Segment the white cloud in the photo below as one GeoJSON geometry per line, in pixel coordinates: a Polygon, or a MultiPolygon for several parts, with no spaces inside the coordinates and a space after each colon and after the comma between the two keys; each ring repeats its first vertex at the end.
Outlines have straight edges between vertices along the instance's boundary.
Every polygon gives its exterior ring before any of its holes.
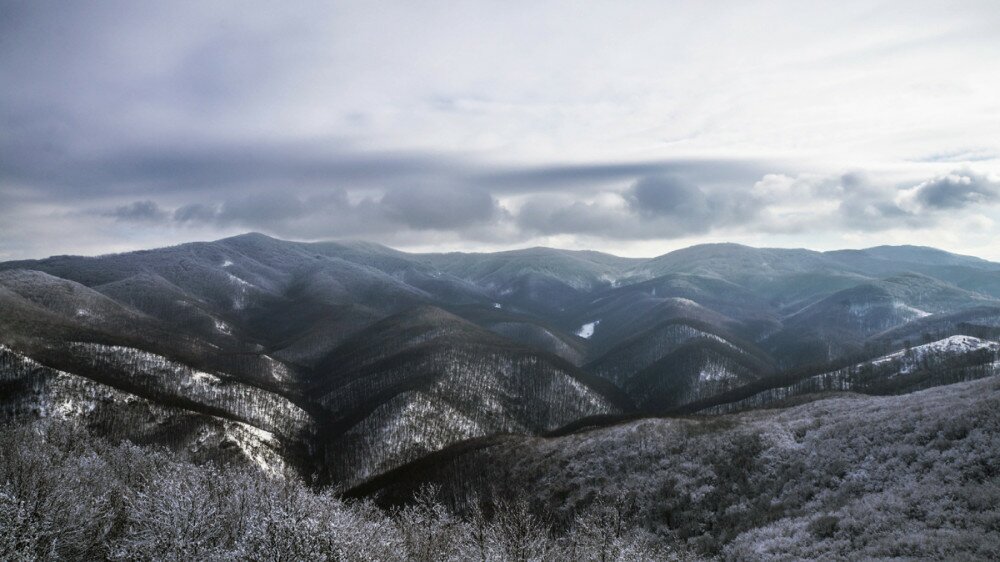
{"type": "Polygon", "coordinates": [[[1000,34],[1000,12],[992,1],[938,2],[719,3],[642,1],[604,4],[467,2],[301,3],[275,8],[271,3],[220,1],[157,4],[111,1],[84,7],[40,1],[8,4],[0,29],[0,205],[0,254],[11,257],[74,251],[102,251],[229,234],[233,228],[254,228],[244,208],[239,221],[176,225],[158,211],[187,207],[192,218],[265,193],[289,196],[288,216],[273,219],[281,204],[267,205],[274,234],[292,236],[362,236],[413,247],[439,244],[465,249],[552,242],[627,252],[723,237],[762,244],[822,245],[854,236],[873,241],[903,233],[909,242],[960,241],[966,223],[995,229],[995,174],[1000,173],[1000,34]],[[636,181],[658,175],[681,176],[693,189],[628,192],[636,181]],[[114,216],[75,218],[84,237],[66,237],[65,212],[99,208],[114,216]],[[343,216],[389,193],[378,222],[343,216]],[[338,189],[349,203],[307,205],[338,189]],[[844,183],[844,170],[867,170],[871,177],[844,183]],[[661,210],[636,216],[636,202],[661,210]],[[402,190],[416,184],[423,193],[419,199],[402,190]],[[669,212],[683,198],[686,212],[669,212]]]}

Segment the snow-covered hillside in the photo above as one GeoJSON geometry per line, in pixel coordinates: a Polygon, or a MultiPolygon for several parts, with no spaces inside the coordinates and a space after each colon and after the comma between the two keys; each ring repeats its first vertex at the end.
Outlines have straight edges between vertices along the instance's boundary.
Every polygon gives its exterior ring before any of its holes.
{"type": "Polygon", "coordinates": [[[946,338],[893,353],[871,361],[872,365],[881,365],[887,363],[898,363],[900,374],[908,373],[918,366],[921,362],[931,357],[950,356],[966,354],[975,351],[984,350],[995,351],[1000,350],[1000,343],[964,335],[955,335],[946,338]]]}
{"type": "Polygon", "coordinates": [[[926,386],[923,379],[928,377],[941,379],[942,383],[980,378],[1000,373],[1000,343],[965,335],[955,335],[840,369],[811,376],[785,386],[772,387],[739,399],[701,410],[701,413],[725,413],[760,407],[780,402],[793,396],[826,391],[867,391],[890,388],[896,380],[905,380],[907,375],[917,376],[924,372],[918,383],[926,386]]]}

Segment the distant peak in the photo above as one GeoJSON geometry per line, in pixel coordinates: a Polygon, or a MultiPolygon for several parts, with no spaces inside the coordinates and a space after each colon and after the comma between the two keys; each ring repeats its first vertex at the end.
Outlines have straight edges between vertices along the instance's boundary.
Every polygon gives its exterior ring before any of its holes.
{"type": "Polygon", "coordinates": [[[237,235],[218,240],[217,242],[237,241],[282,241],[278,239],[259,232],[249,232],[237,235]]]}
{"type": "Polygon", "coordinates": [[[978,257],[954,253],[933,247],[912,245],[881,245],[861,250],[863,252],[876,257],[908,261],[921,261],[927,259],[947,260],[954,263],[963,262],[967,263],[986,264],[991,262],[978,257]]]}
{"type": "Polygon", "coordinates": [[[439,307],[429,304],[419,304],[397,314],[397,317],[410,319],[412,321],[440,321],[445,320],[463,323],[468,323],[459,317],[439,307]]]}

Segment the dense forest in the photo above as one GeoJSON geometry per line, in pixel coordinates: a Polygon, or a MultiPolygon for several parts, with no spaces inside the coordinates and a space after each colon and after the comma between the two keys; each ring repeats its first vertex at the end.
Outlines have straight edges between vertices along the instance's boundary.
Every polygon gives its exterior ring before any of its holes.
{"type": "Polygon", "coordinates": [[[356,496],[373,498],[382,506],[402,505],[422,486],[439,486],[442,499],[459,511],[469,510],[469,497],[526,498],[550,517],[567,522],[595,502],[622,497],[635,524],[656,536],[665,536],[699,556],[736,561],[786,559],[858,560],[875,559],[993,560],[1000,552],[1000,378],[994,377],[895,396],[868,396],[844,393],[800,397],[799,405],[727,415],[644,418],[548,438],[507,436],[451,449],[388,474],[351,492],[356,496]]]}
{"type": "Polygon", "coordinates": [[[345,499],[330,491],[309,487],[295,477],[277,478],[241,464],[194,463],[165,449],[107,440],[69,424],[40,421],[0,426],[0,557],[4,560],[327,560],[331,561],[546,560],[686,560],[692,557],[666,537],[657,536],[635,526],[618,503],[596,502],[566,525],[558,525],[535,512],[526,501],[494,502],[485,508],[458,516],[438,502],[434,487],[423,488],[408,506],[385,511],[369,501],[345,499]]]}
{"type": "Polygon", "coordinates": [[[995,559],[1000,553],[1000,427],[995,413],[1000,402],[1000,381],[992,378],[893,397],[840,396],[789,408],[718,417],[650,419],[553,438],[496,437],[393,472],[358,489],[346,490],[307,484],[293,474],[273,475],[233,458],[196,461],[189,453],[102,436],[79,425],[53,419],[9,421],[0,435],[0,554],[4,559],[399,560],[724,560],[902,558],[935,559],[995,559]]]}

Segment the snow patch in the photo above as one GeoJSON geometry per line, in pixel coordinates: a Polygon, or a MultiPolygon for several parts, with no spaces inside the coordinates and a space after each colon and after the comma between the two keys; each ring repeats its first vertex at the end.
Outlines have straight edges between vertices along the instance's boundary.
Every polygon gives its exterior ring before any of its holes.
{"type": "Polygon", "coordinates": [[[495,302],[494,304],[493,302],[493,307],[496,309],[502,309],[502,307],[501,303],[495,302]]]}
{"type": "Polygon", "coordinates": [[[232,274],[233,273],[226,272],[227,277],[233,282],[239,286],[246,287],[252,286],[252,284],[232,274]]]}
{"type": "Polygon", "coordinates": [[[938,354],[959,355],[983,349],[1000,350],[1000,343],[964,335],[954,335],[949,337],[884,356],[870,362],[875,365],[902,360],[905,364],[901,370],[904,374],[910,372],[923,357],[928,354],[938,354]]]}
{"type": "Polygon", "coordinates": [[[712,362],[707,362],[702,368],[699,374],[699,383],[723,381],[734,378],[735,375],[723,366],[712,362]]]}
{"type": "Polygon", "coordinates": [[[271,443],[275,443],[275,437],[273,433],[266,431],[250,425],[240,423],[241,427],[247,431],[252,435],[264,442],[271,443]]]}
{"type": "Polygon", "coordinates": [[[65,418],[85,415],[93,411],[96,407],[95,402],[88,400],[81,400],[70,397],[65,397],[54,406],[54,415],[65,418]]]}
{"type": "Polygon", "coordinates": [[[239,311],[247,307],[248,288],[253,286],[252,284],[226,271],[226,274],[230,281],[236,284],[238,290],[233,299],[233,308],[239,311]]]}
{"type": "Polygon", "coordinates": [[[213,384],[217,384],[221,382],[221,379],[217,376],[208,373],[196,371],[191,374],[192,378],[197,381],[203,383],[213,384]]]}
{"type": "Polygon", "coordinates": [[[852,315],[859,318],[864,316],[871,312],[876,306],[873,302],[868,302],[858,303],[850,303],[848,307],[848,312],[852,315]]]}
{"type": "Polygon", "coordinates": [[[234,263],[230,260],[227,259],[222,263],[221,267],[228,267],[234,265],[234,263]]]}
{"type": "Polygon", "coordinates": [[[596,327],[600,324],[600,320],[596,320],[591,322],[583,324],[580,328],[576,333],[576,335],[585,339],[588,339],[592,337],[594,333],[596,327]]]}
{"type": "Polygon", "coordinates": [[[894,301],[894,308],[914,316],[916,318],[921,318],[932,315],[931,313],[908,305],[900,301],[894,301]]]}
{"type": "MultiPolygon", "coordinates": [[[[912,319],[925,317],[930,315],[931,313],[908,305],[902,301],[894,300],[891,305],[898,315],[912,319]]],[[[849,313],[856,317],[861,318],[866,316],[879,308],[880,304],[876,302],[866,301],[868,302],[851,303],[848,308],[849,313]]]]}
{"type": "Polygon", "coordinates": [[[235,443],[242,453],[263,471],[272,476],[282,476],[286,471],[286,464],[274,448],[278,443],[273,433],[258,428],[242,422],[233,422],[226,429],[225,434],[226,438],[235,443]]]}
{"type": "Polygon", "coordinates": [[[630,277],[637,282],[648,280],[657,277],[651,270],[644,268],[634,270],[631,274],[630,277]]]}
{"type": "Polygon", "coordinates": [[[267,364],[270,376],[276,381],[284,383],[290,382],[292,379],[292,373],[289,369],[288,366],[268,355],[262,355],[261,357],[267,364]]]}
{"type": "Polygon", "coordinates": [[[221,320],[215,319],[214,321],[215,329],[221,333],[227,335],[231,335],[231,330],[227,324],[221,320]]]}

